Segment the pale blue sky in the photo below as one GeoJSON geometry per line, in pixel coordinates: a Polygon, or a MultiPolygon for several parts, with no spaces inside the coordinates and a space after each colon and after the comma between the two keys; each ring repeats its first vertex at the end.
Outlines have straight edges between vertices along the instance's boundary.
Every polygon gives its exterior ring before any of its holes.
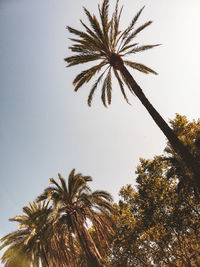
{"type": "MultiPolygon", "coordinates": [[[[73,78],[84,66],[69,68],[65,68],[64,57],[70,55],[68,39],[69,35],[65,28],[66,24],[80,29],[79,18],[86,19],[81,6],[85,6],[92,11],[96,11],[98,1],[90,0],[75,1],[63,0],[0,0],[0,143],[1,152],[0,159],[0,197],[1,207],[0,236],[16,228],[16,224],[8,222],[9,218],[21,213],[23,205],[34,199],[48,184],[48,179],[52,177],[56,178],[59,171],[66,178],[73,167],[85,175],[91,175],[94,180],[91,188],[107,190],[114,195],[116,201],[120,188],[124,185],[135,181],[135,168],[139,162],[140,157],[149,158],[161,153],[165,145],[165,138],[138,100],[134,96],[130,96],[132,107],[125,103],[117,85],[114,84],[112,106],[106,110],[103,106],[98,92],[95,96],[92,108],[87,107],[87,98],[89,91],[89,85],[81,88],[79,93],[74,93],[72,83],[73,78]]],[[[139,55],[136,60],[149,66],[159,72],[159,76],[143,75],[133,71],[132,73],[154,106],[158,109],[165,119],[174,118],[175,113],[186,115],[190,119],[198,119],[200,110],[199,99],[199,91],[200,77],[199,73],[200,45],[199,29],[200,21],[200,0],[170,0],[166,1],[154,0],[120,0],[124,7],[122,18],[122,28],[126,27],[136,12],[145,4],[146,7],[138,24],[153,19],[153,24],[137,37],[141,44],[151,44],[160,43],[164,45],[139,55]]],[[[116,2],[111,0],[111,5],[116,2]]]]}

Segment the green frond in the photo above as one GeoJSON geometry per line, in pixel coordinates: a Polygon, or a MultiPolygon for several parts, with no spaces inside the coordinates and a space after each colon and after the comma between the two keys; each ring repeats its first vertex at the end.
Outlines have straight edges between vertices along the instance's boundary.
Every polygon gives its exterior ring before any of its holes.
{"type": "Polygon", "coordinates": [[[123,96],[127,103],[130,104],[127,97],[124,89],[124,85],[121,79],[120,78],[118,73],[117,70],[113,69],[114,71],[115,77],[116,77],[118,82],[123,96]]]}
{"type": "Polygon", "coordinates": [[[132,68],[137,70],[146,74],[152,73],[156,75],[159,74],[152,69],[142,64],[134,62],[129,61],[125,60],[127,61],[124,61],[124,63],[132,68]]]}
{"type": "Polygon", "coordinates": [[[88,97],[88,106],[91,107],[91,105],[94,93],[97,88],[97,87],[101,80],[108,68],[107,67],[105,71],[104,69],[104,71],[98,78],[94,84],[90,91],[90,93],[88,97]]]}
{"type": "Polygon", "coordinates": [[[100,71],[102,67],[106,65],[106,64],[104,61],[99,64],[89,69],[82,72],[76,76],[73,82],[73,83],[75,87],[75,89],[73,90],[77,91],[83,84],[88,83],[93,76],[98,72],[100,71]]]}
{"type": "Polygon", "coordinates": [[[99,54],[91,53],[87,53],[89,54],[81,54],[65,58],[64,60],[65,60],[68,64],[69,62],[68,67],[76,65],[85,63],[96,60],[101,59],[101,55],[99,54]]]}

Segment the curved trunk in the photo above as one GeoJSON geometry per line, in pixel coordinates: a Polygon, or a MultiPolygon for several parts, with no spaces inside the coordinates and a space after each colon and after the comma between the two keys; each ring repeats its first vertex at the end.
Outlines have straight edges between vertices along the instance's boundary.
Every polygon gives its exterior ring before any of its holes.
{"type": "Polygon", "coordinates": [[[173,131],[157,111],[152,105],[146,97],[143,92],[139,85],[136,82],[125,66],[123,64],[119,64],[117,69],[120,71],[128,82],[136,96],[138,97],[141,102],[147,110],[155,122],[165,135],[171,144],[175,151],[176,152],[181,156],[187,167],[193,174],[194,180],[200,190],[200,167],[199,165],[192,155],[178,138],[173,131]]]}

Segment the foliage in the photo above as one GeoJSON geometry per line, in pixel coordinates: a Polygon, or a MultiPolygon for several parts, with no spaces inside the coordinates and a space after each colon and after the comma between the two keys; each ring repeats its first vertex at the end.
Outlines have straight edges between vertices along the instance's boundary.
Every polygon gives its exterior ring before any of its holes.
{"type": "MultiPolygon", "coordinates": [[[[110,266],[198,266],[200,263],[200,246],[199,242],[200,236],[200,207],[199,194],[190,183],[182,182],[183,174],[180,170],[180,164],[182,164],[180,157],[176,162],[177,156],[168,144],[166,150],[170,157],[162,156],[158,156],[151,160],[141,159],[136,172],[137,176],[137,184],[135,188],[130,185],[123,187],[120,192],[121,199],[117,207],[119,213],[113,218],[117,223],[117,235],[113,241],[110,257],[110,266]],[[182,184],[180,189],[180,183],[182,184]]],[[[178,131],[178,135],[188,144],[190,150],[198,157],[200,150],[198,145],[200,125],[199,121],[190,122],[183,116],[177,115],[175,119],[171,123],[174,129],[178,131]]]]}

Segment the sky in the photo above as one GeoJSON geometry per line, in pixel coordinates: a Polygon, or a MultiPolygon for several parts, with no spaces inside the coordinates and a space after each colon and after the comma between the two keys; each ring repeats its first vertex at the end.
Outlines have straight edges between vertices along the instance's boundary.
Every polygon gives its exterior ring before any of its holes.
{"type": "MultiPolygon", "coordinates": [[[[129,183],[134,185],[136,176],[135,171],[140,158],[152,158],[156,155],[162,154],[166,143],[166,139],[139,101],[134,95],[129,95],[131,106],[125,102],[116,83],[113,83],[113,96],[111,106],[106,109],[100,99],[100,92],[96,92],[92,107],[87,107],[87,98],[92,84],[85,85],[75,94],[72,83],[73,79],[80,71],[85,69],[84,65],[70,68],[66,68],[66,64],[63,59],[71,54],[68,48],[71,43],[68,38],[72,36],[66,31],[66,25],[81,29],[80,19],[87,20],[81,7],[86,6],[92,13],[97,12],[97,4],[102,1],[86,0],[78,0],[74,1],[64,0],[0,0],[0,144],[0,200],[1,206],[0,237],[16,229],[17,225],[7,220],[22,212],[23,206],[36,198],[48,185],[50,176],[57,179],[57,174],[61,173],[66,179],[73,168],[85,175],[94,177],[90,187],[94,190],[105,190],[111,193],[116,201],[121,187],[129,183]]],[[[187,117],[191,120],[199,118],[200,107],[199,102],[200,95],[199,91],[200,77],[199,73],[200,43],[199,31],[200,19],[200,0],[170,0],[166,1],[154,0],[121,0],[120,3],[124,5],[121,24],[122,29],[126,28],[133,17],[142,6],[146,5],[137,26],[149,20],[154,20],[153,24],[139,35],[136,41],[142,44],[163,44],[158,47],[135,56],[135,61],[140,62],[156,70],[160,75],[145,75],[134,71],[130,71],[151,102],[167,122],[175,117],[176,112],[187,117]]],[[[110,0],[111,12],[115,1],[110,0]]]]}

